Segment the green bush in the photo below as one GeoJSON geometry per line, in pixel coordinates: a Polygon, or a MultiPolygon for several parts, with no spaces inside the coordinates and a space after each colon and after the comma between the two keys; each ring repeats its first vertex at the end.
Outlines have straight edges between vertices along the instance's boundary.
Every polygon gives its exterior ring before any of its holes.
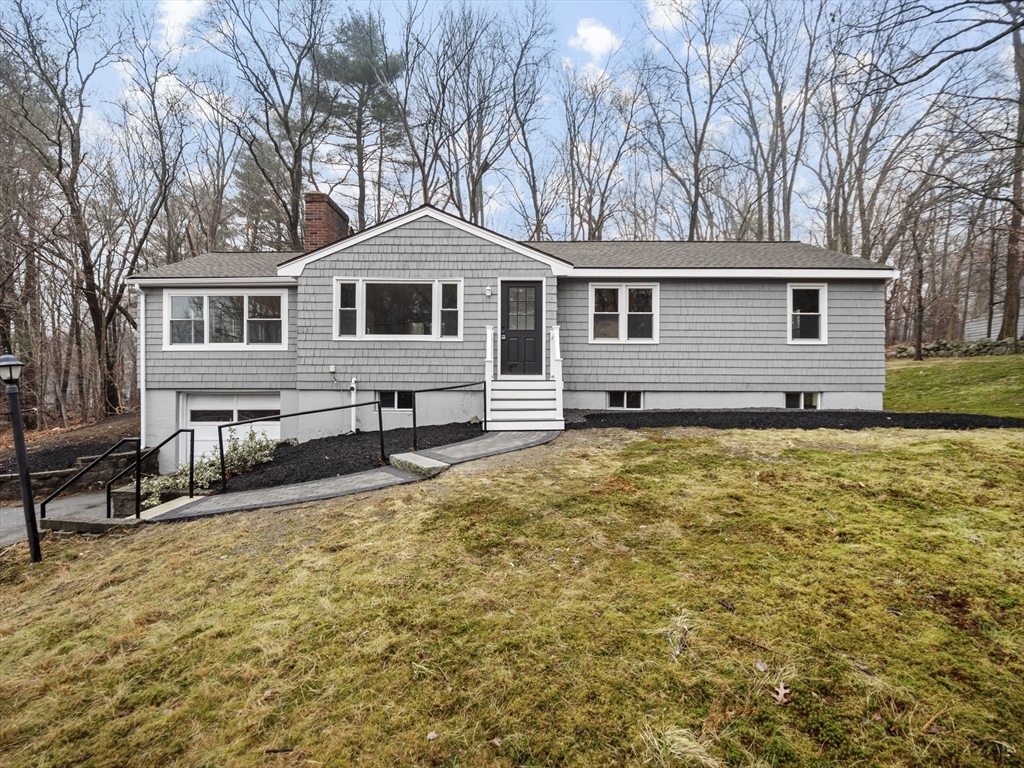
{"type": "MultiPolygon", "coordinates": [[[[239,439],[233,428],[228,430],[228,439],[225,451],[225,469],[229,477],[245,472],[260,464],[270,461],[275,448],[280,444],[295,442],[291,440],[277,440],[267,437],[265,433],[250,431],[243,439],[239,439]]],[[[173,474],[144,479],[142,483],[142,507],[146,509],[161,504],[161,492],[173,490],[189,490],[189,467],[185,463],[173,474]]],[[[197,489],[208,489],[212,483],[220,481],[221,471],[219,456],[214,456],[196,461],[194,469],[194,484],[197,489]]]]}

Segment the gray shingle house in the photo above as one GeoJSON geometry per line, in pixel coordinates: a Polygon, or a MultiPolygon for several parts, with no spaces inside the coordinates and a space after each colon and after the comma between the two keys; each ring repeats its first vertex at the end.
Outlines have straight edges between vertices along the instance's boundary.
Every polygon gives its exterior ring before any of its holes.
{"type": "MultiPolygon", "coordinates": [[[[130,277],[140,295],[139,359],[143,440],[152,445],[182,426],[196,428],[199,453],[215,446],[217,423],[379,400],[386,429],[410,424],[411,391],[487,380],[487,392],[460,390],[421,395],[417,399],[419,424],[443,423],[487,415],[488,429],[561,429],[564,409],[771,408],[881,409],[884,384],[884,286],[896,273],[888,267],[800,243],[702,242],[517,242],[431,207],[422,207],[359,233],[351,233],[344,213],[324,194],[307,195],[307,243],[339,231],[351,234],[312,251],[287,253],[210,253],[130,277]]],[[[368,407],[260,424],[269,434],[306,439],[357,429],[377,429],[376,408],[368,407]]],[[[184,445],[164,451],[164,466],[172,465],[184,445]]]]}

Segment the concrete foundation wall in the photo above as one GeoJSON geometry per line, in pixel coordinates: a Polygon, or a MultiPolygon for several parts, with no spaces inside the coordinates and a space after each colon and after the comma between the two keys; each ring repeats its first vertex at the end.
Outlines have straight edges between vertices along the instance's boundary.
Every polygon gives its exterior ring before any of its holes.
{"type": "MultiPolygon", "coordinates": [[[[645,391],[643,397],[644,410],[702,409],[785,408],[784,392],[687,392],[645,391]]],[[[825,392],[820,395],[820,409],[865,410],[882,410],[882,392],[825,392]]],[[[593,391],[564,391],[564,408],[595,410],[607,410],[607,390],[593,391]]]]}

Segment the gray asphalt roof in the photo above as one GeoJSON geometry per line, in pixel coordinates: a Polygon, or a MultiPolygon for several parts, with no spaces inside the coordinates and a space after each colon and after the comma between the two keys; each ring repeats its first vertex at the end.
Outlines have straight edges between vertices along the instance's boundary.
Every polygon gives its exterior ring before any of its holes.
{"type": "MultiPolygon", "coordinates": [[[[535,241],[522,244],[565,261],[577,268],[641,269],[890,269],[884,265],[799,242],[681,242],[659,241],[633,242],[626,241],[566,242],[535,241]]],[[[212,252],[133,275],[141,281],[153,279],[182,279],[276,277],[278,265],[304,252],[212,252]]]]}
{"type": "Polygon", "coordinates": [[[187,279],[194,278],[224,278],[277,277],[277,267],[280,263],[302,252],[225,252],[215,251],[140,273],[132,276],[141,280],[177,278],[187,279]]]}
{"type": "Polygon", "coordinates": [[[798,242],[694,242],[648,241],[555,242],[533,241],[524,244],[568,262],[575,267],[590,268],[639,269],[644,268],[695,269],[889,269],[889,267],[859,258],[798,242]]]}

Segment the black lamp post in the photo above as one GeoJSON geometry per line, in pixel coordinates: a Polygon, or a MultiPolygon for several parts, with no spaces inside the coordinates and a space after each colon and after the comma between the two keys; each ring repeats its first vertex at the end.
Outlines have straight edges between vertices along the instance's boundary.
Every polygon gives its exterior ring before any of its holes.
{"type": "Polygon", "coordinates": [[[24,364],[14,356],[6,354],[0,357],[0,380],[6,384],[6,391],[9,403],[13,437],[15,446],[31,561],[38,562],[42,560],[27,461],[18,383],[24,364]]]}

